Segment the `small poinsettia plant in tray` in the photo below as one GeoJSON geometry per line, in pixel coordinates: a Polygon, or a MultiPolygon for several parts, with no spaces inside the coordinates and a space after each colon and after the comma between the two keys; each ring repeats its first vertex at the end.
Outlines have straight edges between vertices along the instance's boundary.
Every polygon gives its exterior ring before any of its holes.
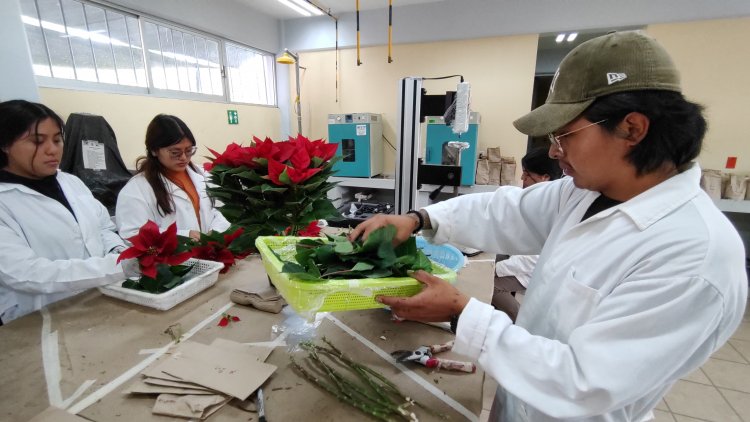
{"type": "Polygon", "coordinates": [[[127,259],[137,259],[142,275],[137,279],[128,279],[123,282],[122,287],[156,294],[168,291],[184,283],[184,277],[191,269],[192,265],[182,265],[194,255],[188,246],[178,241],[176,223],[171,225],[162,233],[157,224],[150,220],[140,228],[138,234],[128,239],[132,246],[121,253],[118,258],[118,262],[127,259]]]}
{"type": "Polygon", "coordinates": [[[363,242],[360,238],[351,242],[346,236],[326,235],[327,239],[319,238],[301,239],[295,244],[296,253],[295,262],[285,261],[281,271],[299,280],[312,281],[341,278],[345,279],[368,278],[401,277],[407,276],[408,271],[423,270],[433,272],[431,261],[416,245],[416,239],[412,237],[394,248],[393,239],[396,233],[396,227],[391,225],[374,230],[363,242]]]}
{"type": "Polygon", "coordinates": [[[194,258],[224,263],[224,267],[220,271],[221,274],[226,273],[234,265],[236,260],[245,258],[255,249],[251,239],[247,237],[242,237],[244,230],[243,228],[231,228],[224,232],[201,233],[200,239],[197,241],[184,237],[179,236],[184,245],[189,248],[194,258]]]}

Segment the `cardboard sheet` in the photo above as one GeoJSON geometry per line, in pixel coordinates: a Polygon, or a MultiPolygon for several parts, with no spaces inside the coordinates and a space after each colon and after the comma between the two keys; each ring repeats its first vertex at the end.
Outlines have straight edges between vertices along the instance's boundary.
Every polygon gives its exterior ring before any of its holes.
{"type": "Polygon", "coordinates": [[[157,399],[153,409],[153,413],[163,415],[186,418],[197,418],[203,421],[222,407],[232,399],[222,395],[183,395],[161,394],[157,399]]]}
{"type": "Polygon", "coordinates": [[[215,363],[208,363],[190,356],[182,355],[166,361],[160,366],[161,370],[169,374],[232,396],[244,400],[266,381],[276,369],[276,366],[252,360],[239,361],[223,360],[217,359],[215,363]]]}
{"type": "Polygon", "coordinates": [[[209,346],[195,342],[188,341],[181,344],[171,357],[162,362],[150,371],[162,372],[185,381],[197,384],[232,396],[244,400],[264,382],[276,370],[276,366],[260,362],[258,357],[246,353],[236,352],[213,346],[209,346]]]}
{"type": "Polygon", "coordinates": [[[197,384],[183,381],[176,381],[166,380],[155,378],[146,377],[143,380],[144,383],[151,385],[157,386],[178,388],[187,389],[191,389],[202,390],[210,392],[215,393],[215,391],[197,384]]]}
{"type": "Polygon", "coordinates": [[[265,362],[273,349],[272,347],[247,345],[220,338],[216,338],[211,344],[212,347],[218,347],[228,351],[242,353],[246,353],[258,357],[259,361],[265,362]]]}
{"type": "Polygon", "coordinates": [[[206,395],[216,394],[216,392],[212,390],[201,388],[185,388],[181,386],[177,387],[173,386],[167,386],[148,383],[141,379],[131,384],[125,393],[130,394],[183,394],[206,395]]]}

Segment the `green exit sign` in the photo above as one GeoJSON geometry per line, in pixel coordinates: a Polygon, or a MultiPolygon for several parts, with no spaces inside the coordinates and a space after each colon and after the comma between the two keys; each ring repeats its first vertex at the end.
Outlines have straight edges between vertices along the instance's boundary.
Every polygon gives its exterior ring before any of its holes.
{"type": "Polygon", "coordinates": [[[236,125],[239,121],[238,114],[237,110],[227,110],[227,116],[228,124],[232,125],[236,125]]]}

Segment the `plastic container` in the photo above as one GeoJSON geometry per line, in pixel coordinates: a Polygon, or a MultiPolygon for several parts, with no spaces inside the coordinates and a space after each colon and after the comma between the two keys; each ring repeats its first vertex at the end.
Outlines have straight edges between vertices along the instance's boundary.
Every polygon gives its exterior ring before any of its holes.
{"type": "Polygon", "coordinates": [[[195,265],[184,277],[184,283],[164,293],[155,294],[122,287],[119,283],[99,287],[100,292],[105,295],[128,302],[160,310],[167,310],[215,284],[218,278],[218,273],[225,264],[218,262],[190,258],[184,265],[195,265]]]}
{"type": "MultiPolygon", "coordinates": [[[[294,262],[295,246],[300,237],[262,236],[256,239],[256,246],[262,258],[263,264],[270,279],[291,307],[300,314],[310,316],[317,312],[356,310],[386,307],[375,300],[375,296],[383,295],[390,296],[411,296],[421,292],[422,284],[411,277],[394,277],[371,279],[338,279],[315,281],[307,281],[290,278],[288,274],[281,272],[283,264],[281,260],[294,262]]],[[[456,273],[449,268],[433,261],[433,274],[450,282],[455,282],[456,273]]]]}
{"type": "Polygon", "coordinates": [[[437,245],[430,243],[419,235],[416,239],[417,247],[423,250],[423,251],[431,260],[439,263],[457,272],[464,267],[465,262],[465,258],[462,252],[452,245],[447,244],[437,245]]]}

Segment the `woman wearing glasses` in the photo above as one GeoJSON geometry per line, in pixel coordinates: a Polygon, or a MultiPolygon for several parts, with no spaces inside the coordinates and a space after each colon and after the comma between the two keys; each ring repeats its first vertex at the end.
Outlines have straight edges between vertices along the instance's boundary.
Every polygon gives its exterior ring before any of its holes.
{"type": "Polygon", "coordinates": [[[125,186],[119,194],[116,208],[116,222],[120,235],[124,238],[128,238],[136,234],[141,226],[149,220],[156,222],[163,231],[175,221],[179,235],[199,239],[201,232],[224,231],[231,225],[213,205],[206,192],[205,179],[201,170],[190,160],[197,150],[195,138],[185,123],[176,116],[160,114],[151,121],[147,129],[145,142],[147,154],[136,161],[137,173],[125,186]]]}

